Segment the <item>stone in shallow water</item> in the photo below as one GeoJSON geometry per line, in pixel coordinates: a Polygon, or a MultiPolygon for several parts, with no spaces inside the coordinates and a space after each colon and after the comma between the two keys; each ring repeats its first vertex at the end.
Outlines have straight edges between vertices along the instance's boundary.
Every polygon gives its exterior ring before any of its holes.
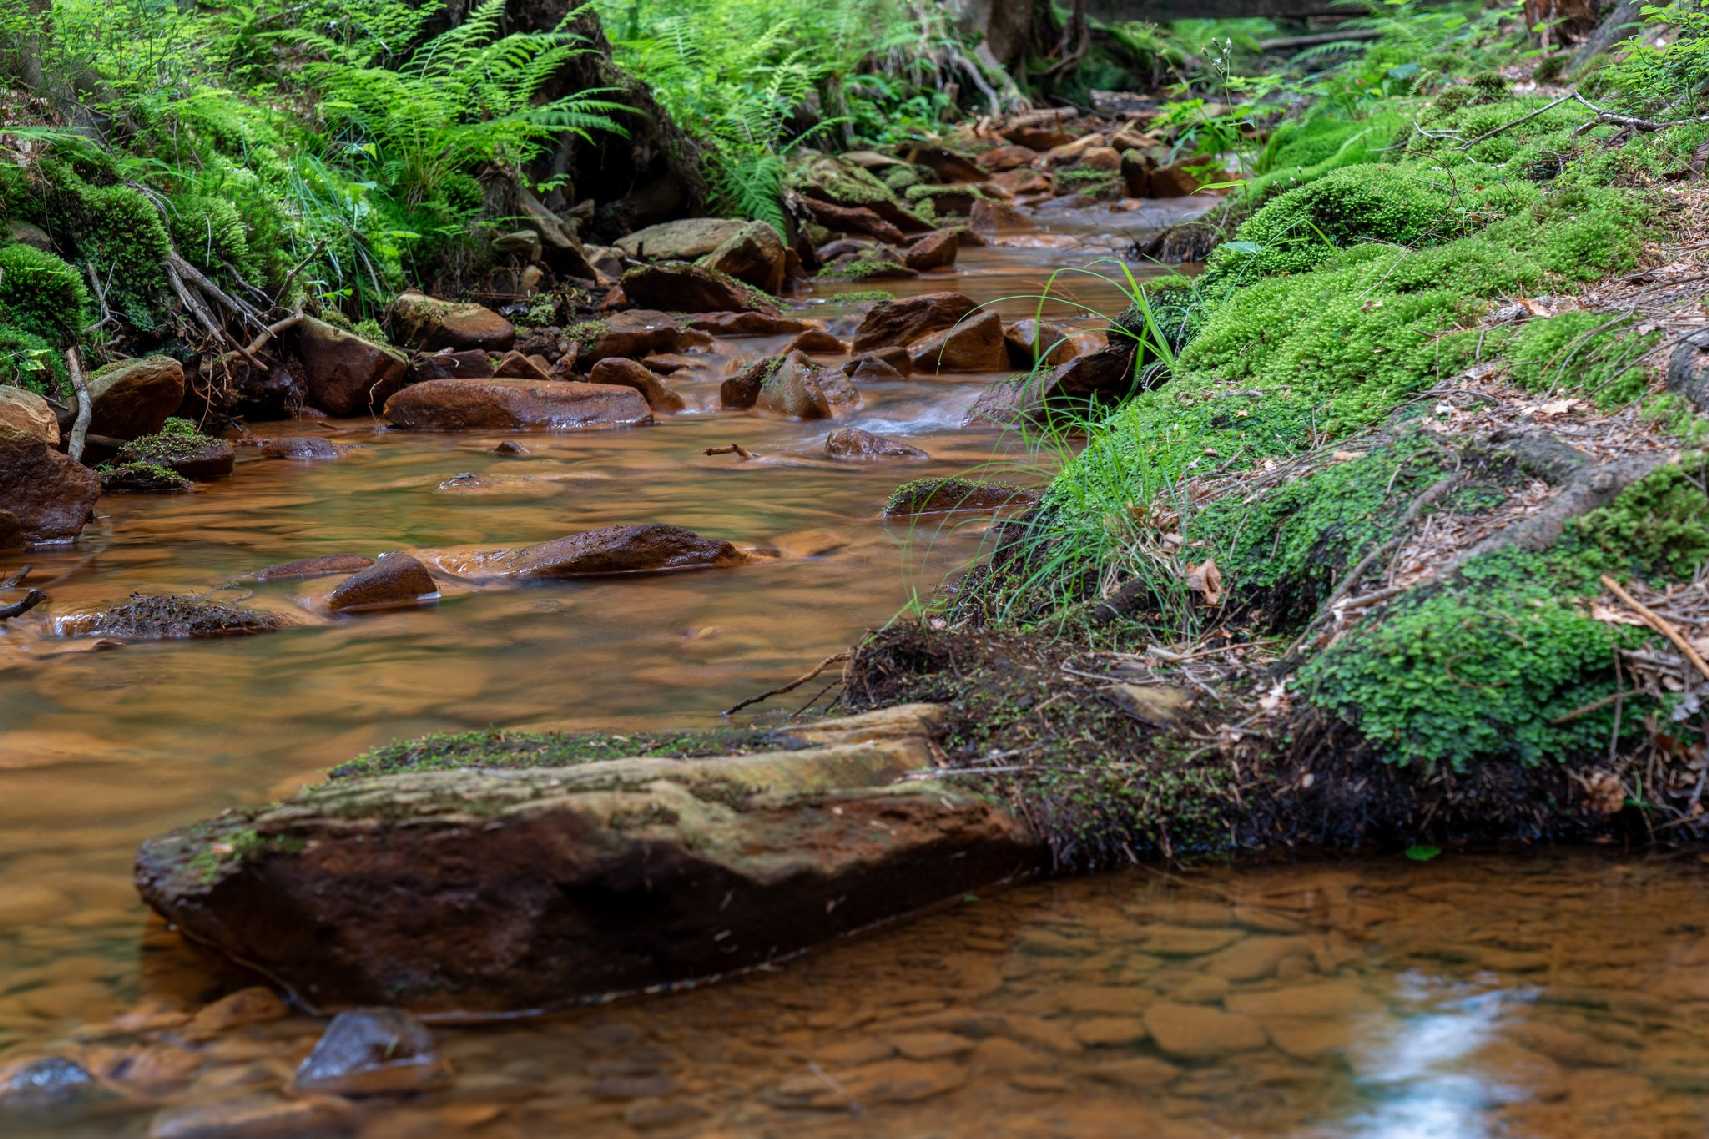
{"type": "Polygon", "coordinates": [[[230,994],[201,1009],[192,1019],[185,1033],[192,1039],[206,1039],[234,1028],[283,1019],[289,1011],[282,1000],[270,990],[261,986],[252,986],[230,994]]]}
{"type": "Polygon", "coordinates": [[[430,1031],[415,1018],[397,1009],[353,1009],[337,1015],[297,1071],[294,1083],[296,1090],[354,1096],[419,1091],[442,1086],[450,1079],[449,1066],[437,1052],[430,1031]]]}
{"type": "Polygon", "coordinates": [[[327,576],[342,573],[355,573],[373,565],[375,560],[361,555],[324,555],[274,565],[256,572],[255,579],[262,582],[327,576]]]}
{"type": "Polygon", "coordinates": [[[1180,1004],[1165,1001],[1154,1004],[1146,1013],[1145,1024],[1159,1047],[1168,1055],[1189,1059],[1210,1059],[1229,1054],[1264,1048],[1268,1039],[1257,1022],[1249,1017],[1202,1006],[1180,1004]]]}
{"type": "Polygon", "coordinates": [[[369,611],[414,606],[423,600],[437,596],[437,586],[427,568],[415,558],[403,553],[391,553],[382,556],[378,561],[339,584],[328,598],[328,607],[335,612],[369,611]]]}
{"type": "Polygon", "coordinates": [[[99,1097],[101,1092],[92,1075],[78,1063],[61,1057],[49,1057],[24,1064],[0,1080],[0,1112],[35,1112],[84,1105],[99,1097]]]}
{"type": "Polygon", "coordinates": [[[357,1123],[354,1110],[347,1103],[327,1096],[288,1100],[269,1097],[249,1097],[207,1104],[169,1108],[156,1115],[148,1132],[148,1139],[334,1139],[354,1133],[357,1123]]]}

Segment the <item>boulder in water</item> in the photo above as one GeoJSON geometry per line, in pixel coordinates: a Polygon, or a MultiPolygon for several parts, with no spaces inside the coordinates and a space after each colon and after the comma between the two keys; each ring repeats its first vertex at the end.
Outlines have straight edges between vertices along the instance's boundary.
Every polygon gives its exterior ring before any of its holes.
{"type": "MultiPolygon", "coordinates": [[[[711,336],[687,322],[657,310],[637,309],[615,313],[603,319],[585,322],[566,329],[566,333],[576,345],[578,362],[590,367],[603,359],[613,357],[640,359],[653,354],[682,352],[692,348],[709,347],[712,343],[711,336]]],[[[697,318],[700,322],[721,318],[736,320],[774,321],[782,318],[757,313],[736,313],[697,318]]]]}
{"type": "Polygon", "coordinates": [[[120,605],[96,613],[70,615],[60,619],[59,630],[62,635],[111,637],[124,640],[208,639],[273,632],[283,627],[283,621],[275,614],[200,597],[181,595],[148,595],[137,593],[120,605]]]}
{"type": "Polygon", "coordinates": [[[921,272],[948,268],[954,265],[959,249],[959,238],[956,230],[938,230],[919,239],[904,252],[904,262],[908,268],[921,272]]]}
{"type": "Polygon", "coordinates": [[[720,385],[721,406],[733,409],[754,409],[801,419],[831,418],[859,407],[861,403],[859,392],[844,373],[820,367],[798,350],[784,355],[763,360],[720,385]]]}
{"type": "Polygon", "coordinates": [[[785,285],[788,273],[788,250],[777,233],[769,224],[756,221],[745,226],[729,237],[700,262],[703,266],[773,295],[780,293],[785,285]]]}
{"type": "Polygon", "coordinates": [[[410,362],[402,353],[316,319],[304,317],[295,330],[297,352],[303,363],[305,399],[330,415],[349,416],[369,412],[383,405],[387,397],[409,382],[410,362]]]}
{"type": "Polygon", "coordinates": [[[355,612],[412,607],[437,597],[438,588],[426,566],[408,554],[397,552],[380,556],[379,560],[359,571],[336,587],[328,598],[328,607],[334,612],[355,612]]]}
{"type": "Polygon", "coordinates": [[[418,353],[411,360],[411,382],[443,378],[487,378],[493,376],[493,365],[490,355],[483,350],[473,349],[457,351],[447,349],[432,353],[418,353]]]}
{"type": "Polygon", "coordinates": [[[633,360],[620,358],[606,358],[595,365],[588,376],[591,384],[628,387],[640,392],[654,413],[671,413],[683,410],[685,404],[681,396],[666,386],[652,369],[633,360]]]}
{"type": "Polygon", "coordinates": [[[951,477],[918,479],[895,488],[883,511],[886,518],[963,511],[993,511],[1000,508],[1029,506],[1039,502],[1040,495],[1036,492],[996,482],[984,482],[951,477]]]}
{"type": "Polygon", "coordinates": [[[95,371],[88,379],[87,385],[92,407],[89,432],[126,440],[158,432],[166,421],[179,407],[185,396],[185,377],[181,363],[169,357],[157,355],[117,361],[95,371]]]}
{"type": "Polygon", "coordinates": [[[15,517],[18,532],[26,543],[54,542],[74,538],[87,522],[101,490],[97,474],[43,442],[20,444],[0,444],[0,499],[6,511],[15,517]]]}
{"type": "Polygon", "coordinates": [[[234,468],[235,450],[229,442],[201,434],[189,420],[171,418],[160,432],[132,440],[120,448],[117,457],[118,464],[150,466],[170,471],[185,479],[196,482],[210,482],[230,475],[234,468]]]}
{"type": "Polygon", "coordinates": [[[828,434],[826,441],[826,453],[833,459],[860,461],[888,459],[924,460],[930,457],[927,452],[901,441],[856,428],[845,428],[828,434]]]}
{"type": "Polygon", "coordinates": [[[630,388],[560,381],[446,379],[427,381],[402,390],[387,402],[384,415],[397,427],[420,430],[509,430],[532,428],[564,430],[643,425],[651,422],[651,414],[642,395],[630,388]]]}
{"type": "Polygon", "coordinates": [[[470,565],[456,567],[461,576],[514,579],[521,581],[556,580],[608,575],[656,573],[733,566],[748,560],[732,543],[706,537],[683,527],[659,524],[602,527],[522,548],[481,555],[470,565]]]}
{"type": "Polygon", "coordinates": [[[944,291],[880,302],[869,311],[856,331],[852,350],[861,353],[888,347],[906,347],[922,337],[951,328],[978,308],[972,299],[958,292],[944,291]]]}
{"type": "Polygon", "coordinates": [[[912,346],[910,356],[913,370],[926,373],[965,372],[993,372],[1007,370],[1009,358],[1001,319],[995,311],[987,311],[980,315],[971,317],[953,327],[921,339],[912,346]]]}
{"type": "Polygon", "coordinates": [[[355,573],[374,565],[374,559],[359,555],[324,555],[269,566],[255,573],[253,579],[263,582],[308,578],[355,573]]]}
{"type": "Polygon", "coordinates": [[[144,899],[192,938],[276,977],[312,1007],[385,1003],[418,1011],[500,1012],[543,1009],[581,999],[740,971],[1030,870],[1042,863],[1043,848],[1027,826],[982,795],[909,777],[933,764],[938,710],[917,704],[791,730],[735,751],[682,748],[683,759],[638,743],[642,756],[544,767],[502,752],[503,743],[411,770],[334,779],[278,805],[233,811],[143,844],[135,876],[144,899]]]}

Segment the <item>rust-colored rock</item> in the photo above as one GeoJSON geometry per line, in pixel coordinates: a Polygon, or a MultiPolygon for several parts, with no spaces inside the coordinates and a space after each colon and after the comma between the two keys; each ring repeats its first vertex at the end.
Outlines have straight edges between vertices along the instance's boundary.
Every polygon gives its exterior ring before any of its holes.
{"type": "Polygon", "coordinates": [[[383,1003],[421,1011],[506,1012],[545,1008],[583,998],[739,971],[1029,870],[1040,864],[1041,846],[1025,825],[979,795],[905,777],[932,764],[937,709],[912,706],[792,729],[773,752],[700,759],[632,758],[562,768],[454,769],[335,779],[278,805],[231,812],[143,844],[135,877],[144,899],[192,938],[275,976],[312,1008],[383,1003]]]}
{"type": "Polygon", "coordinates": [[[126,440],[158,432],[183,401],[185,390],[185,377],[181,363],[167,356],[150,356],[118,361],[96,370],[88,379],[87,386],[93,408],[89,428],[92,433],[126,440]]]}
{"type": "Polygon", "coordinates": [[[905,349],[886,349],[879,353],[864,353],[844,363],[841,369],[850,379],[857,382],[888,382],[902,380],[911,372],[912,366],[905,349]]]}
{"type": "Polygon", "coordinates": [[[988,170],[973,158],[940,145],[930,144],[917,144],[909,149],[909,163],[926,168],[940,183],[975,183],[985,181],[988,170]]]}
{"type": "Polygon", "coordinates": [[[387,554],[338,585],[328,598],[328,607],[334,612],[372,611],[414,606],[437,595],[438,588],[426,566],[409,554],[395,552],[387,554]]]}
{"type": "Polygon", "coordinates": [[[1030,166],[1039,156],[1038,152],[1028,147],[1009,144],[994,148],[980,155],[976,161],[981,168],[990,173],[999,173],[1030,166]]]}
{"type": "Polygon", "coordinates": [[[690,329],[725,337],[736,337],[782,335],[801,332],[812,327],[808,322],[796,318],[756,312],[701,314],[686,321],[690,329]]]}
{"type": "Polygon", "coordinates": [[[552,580],[625,574],[643,574],[726,567],[746,562],[746,556],[726,541],[708,538],[683,527],[660,524],[601,527],[526,547],[461,555],[448,554],[437,557],[440,567],[460,577],[473,579],[552,580]]]}
{"type": "Polygon", "coordinates": [[[304,365],[304,393],[310,404],[338,417],[372,412],[383,406],[388,398],[407,384],[410,368],[406,355],[313,318],[305,318],[295,329],[297,351],[304,365]]]}
{"type": "Polygon", "coordinates": [[[515,328],[509,321],[495,312],[476,303],[443,301],[415,291],[406,291],[393,302],[388,318],[392,339],[396,343],[417,349],[480,349],[492,352],[508,351],[515,342],[515,328]]]}
{"type": "Polygon", "coordinates": [[[930,457],[927,452],[901,441],[856,428],[845,428],[828,434],[826,441],[826,453],[831,458],[849,461],[866,461],[892,459],[924,460],[930,457]]]}
{"type": "Polygon", "coordinates": [[[708,218],[690,218],[660,223],[632,233],[618,240],[617,246],[625,254],[631,257],[659,260],[693,260],[710,254],[726,241],[742,231],[749,223],[742,219],[708,218]]]}
{"type": "Polygon", "coordinates": [[[497,378],[511,378],[543,381],[553,379],[549,367],[538,357],[531,357],[515,350],[508,352],[493,366],[492,375],[497,378]]]}
{"type": "Polygon", "coordinates": [[[411,382],[447,378],[487,378],[493,375],[493,365],[490,355],[483,350],[473,349],[457,351],[448,349],[433,353],[420,353],[411,359],[411,382]]]}
{"type": "Polygon", "coordinates": [[[1003,130],[1001,135],[1015,146],[1023,147],[1036,152],[1044,152],[1073,142],[1073,135],[1058,121],[1027,121],[1023,120],[1003,130]]]}
{"type": "Polygon", "coordinates": [[[844,206],[813,198],[803,198],[804,203],[816,222],[837,233],[860,234],[872,237],[887,244],[900,245],[906,243],[906,237],[900,228],[879,216],[875,211],[863,206],[844,206]]]}
{"type": "Polygon", "coordinates": [[[844,373],[820,367],[798,350],[784,355],[763,360],[720,385],[721,406],[733,409],[754,409],[801,419],[831,418],[860,406],[862,397],[844,373]]]}
{"type": "Polygon", "coordinates": [[[1078,355],[1078,350],[1066,331],[1053,324],[1030,318],[1023,318],[1006,328],[1005,335],[1011,366],[1024,370],[1030,370],[1038,363],[1053,366],[1064,364],[1078,355]]]}
{"type": "Polygon", "coordinates": [[[1108,172],[1118,172],[1121,168],[1121,154],[1110,146],[1094,146],[1088,148],[1079,156],[1078,165],[1083,168],[1108,172]]]}
{"type": "Polygon", "coordinates": [[[774,295],[781,292],[786,282],[788,265],[787,249],[775,230],[767,223],[757,221],[748,224],[730,236],[704,258],[702,264],[706,267],[774,295]]]}
{"type": "Polygon", "coordinates": [[[1007,203],[985,199],[975,202],[970,214],[969,223],[976,231],[989,234],[998,234],[1008,232],[1022,232],[1035,230],[1036,226],[1029,217],[1017,208],[1007,203]]]}
{"type": "Polygon", "coordinates": [[[827,331],[816,328],[810,328],[797,335],[785,351],[838,355],[848,352],[848,345],[827,331]]]}
{"type": "Polygon", "coordinates": [[[386,403],[385,415],[396,427],[421,430],[509,430],[531,428],[570,430],[642,425],[651,422],[651,415],[642,396],[633,389],[565,381],[491,380],[432,380],[403,389],[386,403]]]}
{"type": "Polygon", "coordinates": [[[596,364],[590,372],[589,379],[592,384],[628,387],[640,392],[651,410],[656,413],[670,413],[683,410],[685,403],[681,396],[666,386],[651,368],[633,360],[618,358],[607,358],[596,364]]]}
{"type": "MultiPolygon", "coordinates": [[[[693,348],[710,346],[713,338],[706,332],[659,310],[635,309],[617,313],[577,328],[577,362],[590,368],[600,360],[611,357],[638,359],[661,353],[678,353],[693,348]]],[[[766,321],[782,319],[762,313],[716,314],[732,320],[766,321]]],[[[717,316],[696,318],[700,321],[713,321],[717,316]]]]}
{"type": "Polygon", "coordinates": [[[925,294],[879,303],[870,310],[858,328],[853,343],[853,352],[860,353],[888,347],[906,347],[922,337],[951,328],[978,307],[972,299],[961,293],[946,291],[925,294]]]}
{"type": "Polygon", "coordinates": [[[87,522],[100,492],[100,478],[92,471],[42,442],[23,444],[0,445],[0,504],[16,521],[16,533],[27,544],[73,539],[87,522]]]}
{"type": "Polygon", "coordinates": [[[949,268],[955,263],[959,249],[958,233],[954,230],[938,230],[921,238],[908,248],[903,255],[904,263],[908,268],[921,272],[949,268]]]}
{"type": "Polygon", "coordinates": [[[323,555],[269,566],[255,573],[255,580],[263,582],[356,573],[373,565],[374,559],[359,555],[323,555]]]}
{"type": "Polygon", "coordinates": [[[640,266],[625,273],[622,279],[622,288],[630,303],[643,307],[683,313],[750,311],[776,313],[776,307],[765,295],[720,272],[697,265],[673,262],[640,266]]]}
{"type": "Polygon", "coordinates": [[[41,443],[56,446],[60,440],[57,419],[51,407],[38,395],[25,389],[8,385],[0,385],[0,446],[41,443]]]}
{"type": "Polygon", "coordinates": [[[909,354],[914,371],[928,373],[961,372],[990,372],[1006,370],[1010,361],[1001,319],[993,309],[976,316],[971,316],[955,326],[915,342],[909,354]]]}

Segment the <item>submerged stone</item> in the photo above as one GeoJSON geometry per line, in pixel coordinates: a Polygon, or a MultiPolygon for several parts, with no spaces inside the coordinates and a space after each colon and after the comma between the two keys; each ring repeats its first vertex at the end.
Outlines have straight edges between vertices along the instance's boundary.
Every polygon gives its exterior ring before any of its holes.
{"type": "Polygon", "coordinates": [[[80,1064],[62,1057],[49,1057],[23,1064],[0,1079],[0,1112],[39,1112],[83,1105],[100,1097],[102,1093],[92,1074],[80,1064]]]}
{"type": "Polygon", "coordinates": [[[431,1033],[419,1020],[400,1010],[388,1008],[352,1009],[336,1015],[294,1076],[296,1090],[354,1096],[421,1091],[442,1086],[450,1081],[450,1067],[436,1051],[431,1033]]]}
{"type": "Polygon", "coordinates": [[[396,427],[420,430],[509,430],[527,428],[563,430],[642,425],[651,422],[651,414],[641,394],[629,388],[573,382],[493,379],[479,380],[446,379],[427,381],[405,389],[386,402],[385,415],[396,427]]]}
{"type": "Polygon", "coordinates": [[[380,559],[339,584],[328,598],[328,607],[335,612],[352,612],[411,607],[438,596],[438,588],[427,568],[415,558],[405,553],[395,552],[383,555],[380,559]]]}
{"type": "Polygon", "coordinates": [[[274,614],[202,598],[183,595],[147,595],[138,593],[120,605],[96,613],[70,616],[61,619],[59,629],[62,635],[111,637],[123,640],[202,639],[256,634],[275,631],[283,626],[283,620],[274,614]]]}

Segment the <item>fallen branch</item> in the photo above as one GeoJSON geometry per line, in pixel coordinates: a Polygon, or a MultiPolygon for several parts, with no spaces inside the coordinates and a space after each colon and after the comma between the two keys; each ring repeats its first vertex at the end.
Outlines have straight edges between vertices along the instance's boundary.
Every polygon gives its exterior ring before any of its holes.
{"type": "Polygon", "coordinates": [[[1498,135],[1514,127],[1521,125],[1542,115],[1564,103],[1577,98],[1577,92],[1570,92],[1553,100],[1547,104],[1529,113],[1493,128],[1466,142],[1461,146],[1460,150],[1468,150],[1476,144],[1498,135]]]}
{"type": "Polygon", "coordinates": [[[268,326],[251,341],[244,352],[251,360],[275,337],[296,326],[305,319],[305,314],[300,310],[268,326]]]}
{"type": "Polygon", "coordinates": [[[26,564],[0,582],[0,589],[13,589],[23,584],[27,579],[33,568],[33,565],[26,564]]]}
{"type": "Polygon", "coordinates": [[[0,606],[0,621],[7,620],[22,615],[39,604],[46,599],[46,594],[38,589],[31,589],[20,601],[6,606],[0,606]]]}
{"type": "Polygon", "coordinates": [[[833,664],[848,661],[848,652],[842,652],[826,658],[806,674],[784,685],[743,701],[722,712],[722,716],[730,716],[741,710],[760,703],[773,697],[791,692],[819,676],[833,664]]]}
{"type": "Polygon", "coordinates": [[[75,348],[66,349],[66,357],[70,377],[78,400],[78,413],[68,439],[67,455],[74,461],[81,461],[92,416],[92,402],[75,348]]]}
{"type": "Polygon", "coordinates": [[[1705,679],[1709,681],[1709,664],[1676,627],[1654,611],[1637,600],[1609,575],[1603,574],[1600,579],[1601,583],[1626,605],[1643,618],[1647,625],[1670,641],[1705,679]]]}
{"type": "Polygon", "coordinates": [[[733,443],[723,447],[706,448],[703,455],[710,456],[728,455],[734,454],[744,461],[752,459],[754,455],[739,444],[733,443]]]}
{"type": "Polygon", "coordinates": [[[1570,96],[1597,115],[1594,122],[1618,125],[1643,133],[1659,131],[1679,126],[1709,123],[1709,115],[1702,115],[1672,120],[1653,120],[1621,114],[1599,106],[1575,92],[1570,96]]]}

